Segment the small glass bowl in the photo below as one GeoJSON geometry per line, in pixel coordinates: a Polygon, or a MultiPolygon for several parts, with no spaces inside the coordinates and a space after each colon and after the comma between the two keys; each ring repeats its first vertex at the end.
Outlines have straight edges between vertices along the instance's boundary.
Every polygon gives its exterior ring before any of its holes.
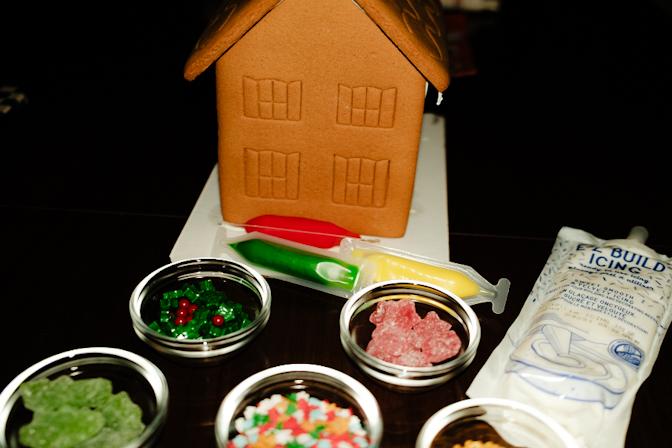
{"type": "Polygon", "coordinates": [[[452,448],[456,445],[461,446],[468,440],[485,442],[489,441],[506,448],[512,447],[579,448],[575,439],[558,423],[532,406],[512,400],[497,398],[474,398],[457,402],[441,409],[428,419],[421,429],[416,440],[416,448],[452,448]]]}
{"type": "Polygon", "coordinates": [[[70,350],[44,359],[25,370],[11,381],[0,394],[0,446],[10,448],[19,447],[18,436],[19,429],[32,420],[32,412],[25,408],[19,392],[20,385],[28,381],[43,378],[54,379],[65,374],[74,379],[97,378],[101,377],[112,381],[114,394],[121,391],[127,392],[132,401],[142,409],[142,420],[146,428],[139,437],[126,448],[149,447],[155,442],[166,419],[168,408],[168,386],[165,376],[154,364],[142,357],[121,349],[105,347],[91,347],[70,350]]]}
{"type": "Polygon", "coordinates": [[[218,411],[215,424],[215,433],[218,446],[224,446],[237,432],[234,426],[236,418],[242,415],[247,406],[253,406],[274,394],[285,395],[302,391],[321,400],[326,400],[342,408],[350,408],[359,418],[368,435],[370,448],[379,446],[383,430],[383,425],[380,408],[372,393],[355,379],[337,370],[323,366],[311,364],[288,364],[270,368],[252,375],[232,389],[223,400],[218,411]]]}
{"type": "Polygon", "coordinates": [[[219,361],[243,347],[256,337],[266,325],[270,316],[271,306],[271,294],[269,285],[262,275],[255,270],[239,262],[218,258],[194,258],[179,261],[163,266],[146,276],[136,287],[131,296],[129,307],[134,330],[140,339],[159,352],[173,358],[192,361],[219,361]],[[237,331],[214,338],[196,339],[178,339],[158,333],[149,327],[149,323],[159,318],[159,302],[163,292],[176,289],[186,283],[206,279],[212,280],[218,290],[225,292],[230,299],[243,305],[243,308],[251,318],[251,324],[237,331]]]}
{"type": "Polygon", "coordinates": [[[400,391],[419,391],[434,387],[446,382],[462,371],[473,361],[480,339],[480,327],[477,317],[469,305],[456,295],[448,291],[427,283],[408,280],[393,280],[374,284],[357,292],[343,306],[340,316],[340,337],[343,348],[350,357],[366,374],[388,387],[400,391]],[[411,300],[415,302],[416,312],[423,318],[430,311],[436,312],[441,319],[450,323],[461,341],[462,345],[457,355],[445,361],[426,367],[411,367],[396,364],[382,360],[367,353],[366,349],[375,326],[368,319],[379,302],[388,300],[411,300]]]}

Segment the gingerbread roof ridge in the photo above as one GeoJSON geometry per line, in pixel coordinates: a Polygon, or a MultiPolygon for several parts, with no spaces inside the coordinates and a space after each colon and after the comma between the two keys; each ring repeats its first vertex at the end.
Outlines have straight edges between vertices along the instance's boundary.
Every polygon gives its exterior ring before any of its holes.
{"type": "MultiPolygon", "coordinates": [[[[441,6],[434,0],[345,0],[354,2],[378,27],[399,50],[436,89],[441,92],[447,88],[449,80],[447,53],[444,38],[445,28],[441,15],[441,6]]],[[[284,0],[232,0],[223,3],[197,43],[185,65],[184,78],[191,81],[201,74],[265,16],[284,0]]]]}

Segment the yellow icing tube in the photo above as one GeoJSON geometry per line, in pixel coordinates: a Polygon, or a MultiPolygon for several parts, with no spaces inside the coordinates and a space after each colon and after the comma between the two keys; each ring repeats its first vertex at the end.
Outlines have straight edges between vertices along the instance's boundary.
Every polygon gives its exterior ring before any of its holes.
{"type": "Polygon", "coordinates": [[[360,251],[354,250],[353,258],[362,258],[361,275],[366,276],[370,283],[399,279],[424,281],[446,289],[464,299],[475,297],[481,292],[480,286],[472,279],[462,272],[389,254],[375,253],[365,256],[360,251]]]}
{"type": "Polygon", "coordinates": [[[510,283],[508,279],[500,279],[496,285],[490,283],[469,266],[451,262],[440,262],[419,257],[412,254],[389,248],[380,247],[360,240],[344,239],[340,247],[342,258],[346,259],[359,267],[360,271],[355,290],[361,289],[375,283],[392,280],[411,280],[429,283],[454,293],[471,305],[487,302],[491,302],[493,311],[498,314],[503,312],[508,294],[510,283]]]}

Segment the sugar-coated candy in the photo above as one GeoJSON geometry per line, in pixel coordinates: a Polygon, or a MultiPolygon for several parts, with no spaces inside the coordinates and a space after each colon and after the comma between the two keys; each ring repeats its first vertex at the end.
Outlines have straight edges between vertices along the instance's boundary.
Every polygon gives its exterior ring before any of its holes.
{"type": "Polygon", "coordinates": [[[394,323],[395,327],[399,328],[410,329],[422,320],[416,311],[414,302],[410,300],[401,300],[397,301],[379,301],[376,308],[369,318],[370,322],[377,325],[390,324],[394,323]]]}
{"type": "Polygon", "coordinates": [[[415,308],[415,302],[411,300],[390,300],[378,302],[376,308],[368,319],[376,325],[366,349],[367,353],[384,361],[410,367],[427,367],[454,357],[460,351],[461,341],[455,331],[451,329],[451,324],[443,320],[433,311],[428,312],[423,319],[418,315],[415,308]]]}
{"type": "Polygon", "coordinates": [[[62,375],[53,380],[45,378],[33,380],[22,384],[19,389],[25,407],[33,412],[32,421],[19,429],[19,441],[24,446],[32,448],[92,448],[96,447],[117,448],[125,446],[143,432],[145,427],[142,421],[142,411],[124,391],[113,394],[112,383],[104,378],[97,378],[73,380],[70,376],[62,375]]]}
{"type": "Polygon", "coordinates": [[[35,412],[31,423],[21,427],[19,431],[19,438],[22,445],[33,448],[64,447],[74,447],[95,436],[105,426],[105,419],[101,413],[88,408],[76,408],[67,405],[56,409],[35,412]]]}
{"type": "Polygon", "coordinates": [[[25,407],[33,411],[42,411],[59,408],[64,406],[83,407],[96,407],[105,402],[112,393],[112,386],[110,381],[100,378],[83,379],[76,381],[67,376],[61,376],[52,381],[44,378],[25,383],[20,387],[25,407]]]}

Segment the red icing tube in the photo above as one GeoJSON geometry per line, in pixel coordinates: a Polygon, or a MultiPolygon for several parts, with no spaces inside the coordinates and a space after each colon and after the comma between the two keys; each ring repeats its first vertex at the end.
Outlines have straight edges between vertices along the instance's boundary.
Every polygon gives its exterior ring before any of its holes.
{"type": "Polygon", "coordinates": [[[354,237],[359,239],[360,235],[349,231],[329,222],[306,218],[272,215],[262,215],[249,220],[244,226],[248,233],[254,231],[319,248],[330,248],[338,245],[344,237],[354,237]]]}

